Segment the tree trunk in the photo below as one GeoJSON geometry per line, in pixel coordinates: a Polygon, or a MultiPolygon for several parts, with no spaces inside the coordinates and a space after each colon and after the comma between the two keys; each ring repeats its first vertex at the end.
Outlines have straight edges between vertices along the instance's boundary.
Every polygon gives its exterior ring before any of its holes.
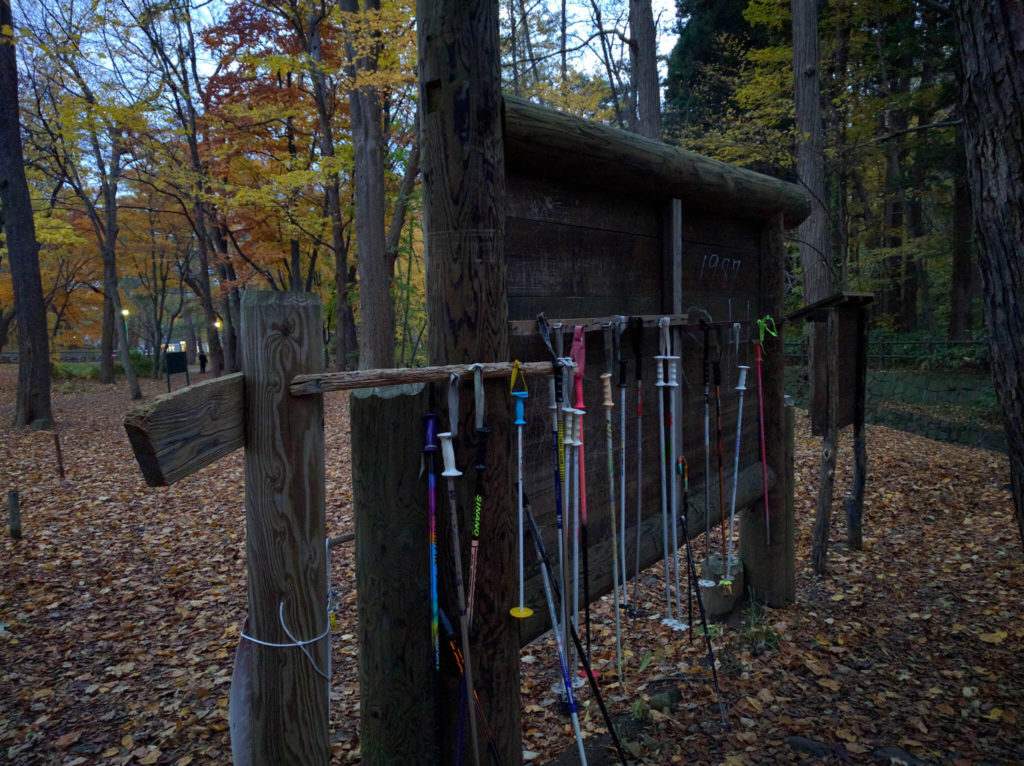
{"type": "Polygon", "coordinates": [[[801,183],[811,195],[811,213],[798,229],[800,257],[803,271],[805,304],[809,304],[828,296],[832,289],[832,280],[828,215],[826,207],[825,173],[819,62],[819,45],[816,0],[792,0],[794,89],[797,133],[797,172],[801,183]]]}
{"type": "Polygon", "coordinates": [[[102,323],[100,348],[101,352],[99,382],[105,384],[114,384],[114,367],[113,354],[115,346],[115,332],[113,304],[111,298],[105,294],[102,305],[102,323]]]}
{"type": "Polygon", "coordinates": [[[967,171],[967,162],[964,144],[964,128],[962,124],[957,127],[954,184],[953,218],[952,269],[950,292],[950,317],[949,340],[965,340],[972,327],[972,307],[974,266],[972,256],[973,246],[971,191],[967,171]]]}
{"type": "Polygon", "coordinates": [[[630,39],[630,52],[633,90],[636,107],[636,118],[635,131],[641,135],[660,140],[662,131],[660,105],[660,88],[657,64],[657,42],[651,0],[630,0],[629,5],[630,39]]]}
{"type": "MultiPolygon", "coordinates": [[[[347,44],[355,86],[349,94],[355,174],[355,223],[358,252],[359,283],[360,287],[359,365],[361,369],[393,367],[395,355],[395,314],[391,291],[392,273],[388,266],[385,237],[384,155],[385,149],[379,91],[373,85],[360,81],[363,77],[370,79],[377,68],[376,52],[358,56],[359,45],[347,44]]],[[[341,10],[353,14],[380,9],[378,0],[340,0],[341,10]]]]}
{"type": "MultiPolygon", "coordinates": [[[[28,425],[34,428],[50,428],[53,424],[50,395],[50,365],[46,318],[31,201],[23,164],[23,154],[20,130],[17,65],[14,42],[5,38],[0,44],[0,213],[7,242],[17,317],[19,353],[19,370],[14,425],[18,427],[28,425]]],[[[0,29],[13,29],[10,0],[0,0],[0,29]]]]}
{"type": "Polygon", "coordinates": [[[960,37],[964,79],[962,98],[968,172],[973,193],[975,228],[980,246],[979,259],[995,389],[1005,417],[1016,520],[1024,544],[1024,384],[1024,313],[1021,302],[1024,291],[1024,187],[1024,72],[1019,55],[1024,48],[1024,2],[1020,0],[959,0],[954,3],[960,37]]]}

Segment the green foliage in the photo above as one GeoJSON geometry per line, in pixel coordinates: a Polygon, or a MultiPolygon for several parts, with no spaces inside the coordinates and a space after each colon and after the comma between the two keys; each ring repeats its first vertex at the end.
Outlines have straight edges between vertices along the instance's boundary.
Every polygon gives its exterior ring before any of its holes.
{"type": "Polygon", "coordinates": [[[781,636],[775,629],[763,604],[754,599],[752,594],[741,629],[742,634],[752,655],[758,655],[766,651],[777,651],[781,642],[781,636]]]}

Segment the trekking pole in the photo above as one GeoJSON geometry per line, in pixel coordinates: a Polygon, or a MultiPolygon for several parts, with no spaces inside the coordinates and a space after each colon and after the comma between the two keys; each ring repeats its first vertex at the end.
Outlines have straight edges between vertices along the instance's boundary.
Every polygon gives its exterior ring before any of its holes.
{"type": "MultiPolygon", "coordinates": [[[[726,715],[717,676],[716,663],[710,636],[704,607],[700,589],[701,585],[697,578],[689,536],[687,524],[686,513],[682,513],[680,519],[686,544],[688,563],[688,568],[693,579],[693,584],[701,622],[706,641],[707,654],[721,718],[721,729],[728,730],[726,715]]],[[[684,477],[688,470],[684,459],[684,477]]],[[[688,486],[688,476],[684,481],[684,486],[688,486]]]]}
{"type": "Polygon", "coordinates": [[[678,538],[678,526],[675,522],[675,517],[678,512],[678,478],[676,469],[678,458],[675,436],[676,406],[676,391],[679,387],[677,368],[680,357],[672,354],[670,323],[663,318],[659,324],[663,335],[666,352],[667,384],[669,400],[669,422],[668,471],[670,483],[670,511],[669,516],[671,527],[672,557],[676,602],[676,612],[677,618],[672,626],[674,630],[687,630],[688,624],[682,621],[679,573],[678,538]]]}
{"type": "MultiPolygon", "coordinates": [[[[627,766],[627,759],[596,680],[597,674],[593,672],[582,648],[578,632],[570,627],[571,637],[584,664],[589,683],[617,753],[621,766],[627,766]]],[[[527,516],[531,529],[531,533],[535,542],[535,547],[542,572],[551,572],[551,563],[549,559],[529,504],[527,504],[527,516]]],[[[556,589],[554,596],[559,599],[560,595],[556,589]]]]}
{"type": "MultiPolygon", "coordinates": [[[[569,666],[564,643],[560,632],[557,628],[557,619],[551,579],[549,568],[544,565],[543,544],[527,499],[525,503],[527,517],[529,521],[537,559],[541,564],[541,575],[556,645],[556,650],[562,675],[563,687],[580,757],[580,764],[586,765],[587,761],[579,719],[573,691],[574,684],[570,676],[569,666]]],[[[564,603],[565,599],[559,599],[564,603]]]]}
{"type": "Polygon", "coordinates": [[[432,693],[434,706],[434,717],[435,753],[439,759],[441,748],[440,698],[440,660],[438,582],[436,507],[436,481],[435,454],[438,448],[436,434],[437,414],[429,413],[423,417],[425,436],[424,453],[426,457],[428,485],[428,515],[429,569],[431,620],[431,636],[433,651],[432,693]]]}
{"type": "Polygon", "coordinates": [[[766,545],[771,545],[769,500],[768,495],[767,463],[764,418],[764,410],[762,376],[762,347],[766,333],[777,337],[776,325],[770,314],[757,320],[759,332],[759,339],[755,347],[755,355],[758,383],[760,437],[762,461],[763,485],[763,501],[765,512],[765,523],[766,545]]]}
{"type": "Polygon", "coordinates": [[[614,445],[612,421],[612,410],[614,406],[611,384],[613,361],[613,327],[611,323],[606,323],[604,329],[606,371],[601,375],[606,431],[606,446],[608,457],[608,487],[611,528],[611,539],[615,626],[616,656],[620,692],[625,692],[622,662],[622,650],[620,618],[619,565],[617,531],[617,514],[615,494],[615,472],[614,445]]]}
{"type": "Polygon", "coordinates": [[[719,483],[718,491],[720,527],[721,531],[720,539],[721,543],[722,568],[719,582],[723,585],[726,563],[727,552],[726,543],[726,521],[724,511],[724,474],[723,439],[721,415],[721,365],[717,358],[713,364],[714,374],[717,448],[717,463],[719,483]]]}
{"type": "MultiPolygon", "coordinates": [[[[442,452],[445,470],[441,474],[447,479],[454,571],[464,659],[464,679],[466,684],[471,744],[475,766],[480,766],[478,735],[474,699],[474,693],[469,636],[469,624],[465,591],[463,580],[455,478],[463,474],[456,467],[452,441],[455,431],[438,434],[442,447],[442,452]]],[[[458,375],[452,374],[451,386],[457,386],[458,375]]]]}
{"type": "Polygon", "coordinates": [[[583,381],[585,366],[585,336],[582,326],[575,326],[574,330],[572,356],[574,362],[575,404],[578,416],[576,434],[579,445],[577,454],[579,478],[580,514],[580,523],[579,532],[582,555],[584,609],[584,621],[586,641],[586,656],[589,663],[591,655],[591,628],[590,605],[588,525],[586,490],[584,422],[585,408],[583,392],[583,381]]]}
{"type": "Polygon", "coordinates": [[[739,403],[737,417],[737,426],[735,446],[734,471],[734,480],[733,484],[729,526],[729,537],[728,556],[723,583],[731,588],[732,582],[731,575],[732,553],[739,469],[740,448],[742,427],[743,404],[744,398],[746,377],[749,366],[738,365],[739,375],[739,381],[736,389],[739,393],[739,403]]]}
{"type": "Polygon", "coordinates": [[[641,358],[643,321],[640,317],[631,317],[628,324],[634,353],[637,402],[636,418],[637,424],[637,485],[636,528],[635,543],[636,549],[632,617],[640,616],[638,590],[641,554],[641,536],[643,488],[642,457],[643,430],[642,425],[642,409],[643,397],[642,374],[642,356],[641,358]]]}
{"type": "MultiPolygon", "coordinates": [[[[453,657],[460,672],[460,676],[464,676],[464,663],[463,654],[456,641],[454,629],[445,612],[442,608],[439,612],[441,626],[448,641],[453,657]]],[[[503,763],[500,753],[497,748],[493,732],[483,711],[479,695],[474,690],[474,695],[477,706],[477,714],[487,740],[488,748],[495,763],[499,766],[503,763]]]]}
{"type": "Polygon", "coordinates": [[[484,425],[484,392],[482,366],[478,364],[470,366],[474,374],[475,432],[477,439],[476,458],[473,467],[476,472],[476,488],[474,502],[474,519],[472,529],[468,605],[468,616],[471,625],[473,620],[479,544],[482,510],[485,488],[485,469],[487,442],[491,429],[484,425]]]}
{"type": "MultiPolygon", "coordinates": [[[[561,480],[563,515],[564,524],[560,530],[561,539],[560,544],[565,557],[560,563],[560,592],[568,593],[570,580],[571,554],[570,544],[572,509],[572,475],[570,458],[572,447],[572,417],[563,394],[571,378],[572,360],[563,356],[563,346],[562,323],[556,323],[551,327],[554,331],[556,357],[561,360],[561,389],[563,396],[559,409],[556,415],[559,419],[560,440],[559,468],[561,480]],[[566,467],[570,469],[567,475],[566,467]]],[[[559,601],[562,617],[560,625],[564,644],[569,647],[568,624],[570,617],[570,605],[567,598],[559,601]]],[[[569,655],[570,667],[574,668],[575,664],[569,655]]]]}
{"type": "Polygon", "coordinates": [[[627,481],[626,472],[626,407],[627,371],[628,363],[622,352],[622,335],[626,327],[625,317],[620,315],[616,321],[614,336],[615,351],[619,367],[619,376],[618,385],[620,396],[620,499],[621,533],[620,538],[622,598],[622,607],[628,611],[627,586],[628,582],[627,571],[627,496],[626,485],[627,481]]]}
{"type": "Polygon", "coordinates": [[[710,437],[710,325],[702,319],[701,323],[703,332],[703,373],[704,395],[704,442],[705,464],[704,489],[705,501],[705,520],[706,524],[705,539],[705,546],[709,557],[710,555],[710,437]]]}
{"type": "MultiPolygon", "coordinates": [[[[571,548],[567,546],[567,553],[570,557],[572,569],[571,582],[572,591],[571,600],[567,591],[564,603],[568,605],[570,615],[565,627],[566,632],[572,626],[578,625],[580,570],[580,539],[579,535],[580,517],[579,467],[576,457],[580,442],[577,432],[577,410],[567,403],[563,410],[565,421],[566,465],[570,487],[572,513],[568,524],[570,541],[567,541],[571,548]]],[[[573,647],[569,643],[568,648],[572,670],[576,668],[576,659],[573,653],[573,647]]],[[[573,365],[571,358],[568,362],[573,365]]]]}
{"type": "MultiPolygon", "coordinates": [[[[669,500],[668,481],[666,474],[666,442],[664,389],[666,385],[664,364],[669,355],[664,343],[667,338],[667,323],[664,333],[659,332],[659,354],[655,357],[656,381],[655,385],[658,401],[659,419],[658,423],[659,443],[659,462],[661,489],[661,502],[663,534],[663,556],[666,603],[666,616],[660,621],[667,626],[672,626],[675,622],[672,608],[669,561],[669,523],[668,504],[669,500]]],[[[662,320],[659,320],[659,329],[662,325],[662,320]]],[[[669,318],[663,317],[666,322],[669,318]]]]}
{"type": "MultiPolygon", "coordinates": [[[[524,390],[518,391],[512,390],[511,394],[515,399],[515,423],[517,434],[518,452],[517,473],[518,495],[518,518],[519,570],[518,574],[519,584],[519,605],[510,610],[511,615],[518,619],[524,619],[533,615],[533,610],[525,606],[524,565],[523,480],[524,468],[523,445],[523,429],[526,423],[525,416],[525,401],[528,397],[528,392],[525,388],[525,376],[524,379],[524,390]]],[[[514,387],[520,363],[516,360],[513,367],[510,388],[514,387]]]]}
{"type": "Polygon", "coordinates": [[[681,513],[683,517],[684,542],[687,552],[686,562],[687,568],[686,582],[687,586],[689,636],[692,644],[694,637],[693,600],[694,585],[697,581],[696,574],[692,567],[691,543],[689,538],[687,524],[685,517],[689,511],[689,497],[688,464],[685,457],[682,453],[679,458],[678,470],[683,474],[683,491],[681,513]]]}

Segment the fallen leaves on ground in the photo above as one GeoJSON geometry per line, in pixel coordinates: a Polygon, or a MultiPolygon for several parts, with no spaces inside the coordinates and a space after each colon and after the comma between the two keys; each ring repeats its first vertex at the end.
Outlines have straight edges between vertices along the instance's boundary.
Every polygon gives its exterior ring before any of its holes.
{"type": "MultiPolygon", "coordinates": [[[[645,763],[889,762],[892,757],[961,764],[1014,762],[1024,753],[1024,737],[1017,725],[1024,685],[1024,568],[1007,486],[1009,465],[1004,455],[943,444],[880,427],[868,428],[869,479],[864,512],[864,551],[846,549],[841,501],[849,487],[850,432],[841,437],[827,580],[813,578],[809,565],[820,443],[798,417],[796,453],[797,604],[732,621],[711,631],[729,729],[723,732],[701,638],[671,631],[656,619],[664,591],[655,566],[641,577],[641,601],[653,615],[625,623],[626,693],[617,687],[610,601],[606,598],[594,608],[594,658],[612,713],[619,721],[638,720],[627,732],[630,755],[645,763]],[[673,688],[682,693],[678,703],[662,707],[662,697],[673,688]]],[[[129,403],[125,387],[73,382],[54,392],[54,407],[68,476],[57,478],[52,434],[12,430],[15,367],[0,368],[0,490],[19,489],[26,538],[0,542],[0,759],[15,764],[229,764],[227,705],[233,657],[246,607],[243,466],[240,451],[167,489],[145,487],[120,423],[129,403]]],[[[334,642],[331,729],[335,763],[359,762],[356,621],[352,546],[339,546],[332,559],[332,583],[340,591],[339,626],[334,642]]],[[[552,688],[557,679],[550,638],[525,648],[522,668],[523,746],[535,762],[573,761],[573,735],[552,688]]],[[[325,397],[329,534],[351,530],[347,396],[325,397]]],[[[594,700],[583,691],[581,720],[588,739],[597,740],[605,730],[594,700]]],[[[163,390],[163,381],[142,381],[147,400],[163,390]]]]}

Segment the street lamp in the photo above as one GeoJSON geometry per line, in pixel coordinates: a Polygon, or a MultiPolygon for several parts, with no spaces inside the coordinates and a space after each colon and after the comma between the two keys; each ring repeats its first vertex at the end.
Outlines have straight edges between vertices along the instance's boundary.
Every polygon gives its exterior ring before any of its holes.
{"type": "Polygon", "coordinates": [[[222,322],[220,318],[219,318],[215,320],[214,324],[215,328],[219,331],[220,330],[222,326],[222,322]]]}
{"type": "Polygon", "coordinates": [[[123,318],[125,335],[126,349],[128,346],[128,327],[127,323],[130,312],[128,308],[122,308],[121,313],[123,318]]]}

